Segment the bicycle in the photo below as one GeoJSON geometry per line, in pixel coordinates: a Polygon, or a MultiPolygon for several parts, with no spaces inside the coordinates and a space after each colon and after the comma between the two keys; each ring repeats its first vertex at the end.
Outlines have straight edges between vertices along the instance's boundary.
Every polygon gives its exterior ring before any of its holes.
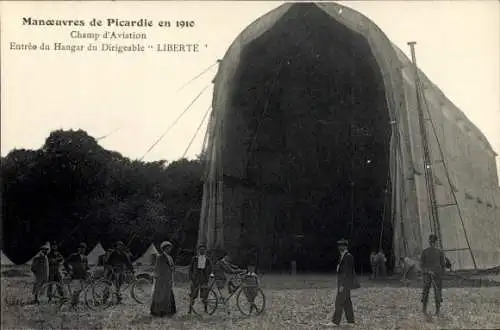
{"type": "Polygon", "coordinates": [[[112,292],[119,294],[126,290],[130,289],[130,295],[138,304],[145,304],[151,301],[153,290],[153,277],[147,273],[141,273],[136,275],[132,272],[125,271],[122,275],[124,279],[119,291],[112,289],[117,287],[115,281],[111,280],[115,278],[116,269],[110,268],[106,278],[98,280],[94,284],[92,290],[92,295],[95,301],[96,301],[105,308],[107,308],[116,303],[111,297],[112,292]],[[126,277],[128,272],[128,278],[126,277]]]}
{"type": "MultiPolygon", "coordinates": [[[[218,285],[213,274],[210,275],[210,280],[208,286],[203,287],[207,295],[206,303],[203,304],[205,313],[210,315],[214,314],[219,305],[224,305],[227,314],[230,315],[229,306],[229,302],[232,296],[236,295],[236,304],[239,311],[246,316],[250,316],[254,310],[256,315],[260,315],[265,310],[265,296],[258,283],[257,275],[245,271],[235,275],[228,283],[229,291],[229,295],[226,299],[223,294],[222,291],[225,285],[223,286],[218,285]],[[248,284],[246,283],[249,278],[256,283],[248,284]],[[260,308],[256,302],[257,298],[261,299],[260,308]],[[250,304],[249,309],[245,308],[245,303],[250,304]]],[[[193,312],[198,315],[202,315],[196,311],[196,307],[193,305],[193,312]]]]}
{"type": "Polygon", "coordinates": [[[83,293],[84,306],[94,311],[99,309],[99,304],[91,298],[91,289],[96,280],[89,274],[81,281],[83,287],[79,290],[73,290],[71,285],[73,281],[73,279],[70,274],[65,273],[60,281],[50,281],[42,285],[39,290],[39,301],[41,297],[40,304],[45,305],[53,304],[58,311],[63,311],[67,308],[73,310],[82,305],[80,302],[83,293]]]}

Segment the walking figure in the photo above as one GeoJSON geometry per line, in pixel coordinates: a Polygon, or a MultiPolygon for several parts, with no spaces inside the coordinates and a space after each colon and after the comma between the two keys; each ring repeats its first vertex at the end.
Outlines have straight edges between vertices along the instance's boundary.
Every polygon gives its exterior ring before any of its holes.
{"type": "Polygon", "coordinates": [[[423,312],[427,317],[427,306],[431,285],[434,289],[436,315],[439,315],[442,299],[442,279],[446,266],[446,258],[443,251],[436,247],[437,240],[437,236],[432,233],[429,237],[429,243],[430,247],[424,249],[421,255],[421,266],[423,274],[423,291],[422,296],[423,312]]]}
{"type": "Polygon", "coordinates": [[[361,287],[355,274],[354,263],[354,259],[352,255],[348,250],[348,240],[341,240],[337,242],[340,254],[340,259],[337,268],[337,289],[338,287],[335,303],[335,308],[331,322],[323,325],[330,326],[337,326],[341,323],[342,314],[345,314],[348,324],[354,325],[355,321],[353,307],[351,297],[351,290],[361,287]]]}

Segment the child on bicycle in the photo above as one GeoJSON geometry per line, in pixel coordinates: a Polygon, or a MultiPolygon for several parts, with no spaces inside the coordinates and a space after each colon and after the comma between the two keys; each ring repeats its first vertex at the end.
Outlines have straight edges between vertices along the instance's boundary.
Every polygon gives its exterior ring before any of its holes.
{"type": "Polygon", "coordinates": [[[224,288],[226,283],[227,282],[228,286],[228,291],[230,295],[235,291],[237,286],[234,282],[232,277],[227,281],[226,273],[232,275],[239,274],[246,271],[241,269],[237,266],[231,263],[231,259],[228,253],[224,253],[223,258],[218,261],[213,268],[213,272],[215,279],[216,284],[219,289],[220,290],[224,288]]]}

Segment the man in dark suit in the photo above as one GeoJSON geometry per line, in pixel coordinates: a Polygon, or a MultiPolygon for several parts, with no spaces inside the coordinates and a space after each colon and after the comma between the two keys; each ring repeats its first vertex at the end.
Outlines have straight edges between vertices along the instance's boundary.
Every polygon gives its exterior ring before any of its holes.
{"type": "Polygon", "coordinates": [[[442,302],[442,278],[447,264],[444,252],[436,246],[437,240],[437,236],[432,233],[429,237],[429,241],[430,247],[423,250],[421,257],[421,266],[423,274],[423,292],[422,296],[423,312],[427,316],[427,307],[429,292],[432,285],[434,288],[434,292],[436,311],[436,315],[439,315],[441,302],[442,302]]]}
{"type": "Polygon", "coordinates": [[[87,246],[85,243],[81,243],[78,248],[77,252],[72,254],[68,257],[64,263],[64,267],[67,272],[71,274],[71,278],[74,280],[82,281],[87,278],[89,269],[88,260],[86,254],[86,250],[87,246]]]}
{"type": "Polygon", "coordinates": [[[78,248],[77,252],[70,255],[63,264],[65,269],[71,276],[72,282],[76,282],[78,284],[78,288],[75,291],[72,298],[72,304],[74,305],[78,303],[79,295],[84,287],[84,283],[88,276],[88,272],[89,268],[88,261],[86,254],[87,245],[85,243],[81,243],[78,248]]]}
{"type": "Polygon", "coordinates": [[[354,264],[354,259],[352,255],[348,250],[348,240],[338,240],[338,245],[340,256],[339,262],[337,268],[337,287],[338,289],[335,302],[335,310],[332,319],[332,323],[326,325],[339,325],[342,317],[342,313],[345,313],[348,324],[354,324],[354,315],[351,297],[351,290],[354,289],[359,288],[359,283],[355,275],[354,264]]]}
{"type": "Polygon", "coordinates": [[[125,273],[127,270],[134,274],[134,268],[130,259],[130,256],[126,249],[125,245],[122,241],[118,241],[113,249],[107,258],[106,263],[111,271],[108,271],[107,275],[109,280],[113,282],[116,290],[115,295],[118,301],[118,302],[122,302],[121,287],[125,281],[125,273]]]}
{"type": "Polygon", "coordinates": [[[189,313],[191,313],[193,308],[194,303],[199,294],[202,301],[204,305],[205,311],[207,311],[207,296],[208,292],[207,288],[209,280],[210,275],[212,272],[212,264],[210,258],[206,254],[206,249],[204,245],[200,245],[198,248],[198,254],[192,258],[189,270],[189,277],[191,282],[190,297],[190,302],[189,313]]]}

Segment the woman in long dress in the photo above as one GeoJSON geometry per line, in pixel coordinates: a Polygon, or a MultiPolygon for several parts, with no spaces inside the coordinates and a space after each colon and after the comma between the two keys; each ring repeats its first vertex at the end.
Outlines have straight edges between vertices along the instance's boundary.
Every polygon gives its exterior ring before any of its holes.
{"type": "Polygon", "coordinates": [[[161,317],[167,316],[168,317],[172,317],[176,312],[176,308],[175,299],[173,291],[174,275],[175,267],[173,259],[170,255],[170,252],[173,244],[167,241],[161,244],[160,248],[161,254],[156,258],[155,275],[155,282],[152,303],[150,312],[152,316],[161,317]]]}

